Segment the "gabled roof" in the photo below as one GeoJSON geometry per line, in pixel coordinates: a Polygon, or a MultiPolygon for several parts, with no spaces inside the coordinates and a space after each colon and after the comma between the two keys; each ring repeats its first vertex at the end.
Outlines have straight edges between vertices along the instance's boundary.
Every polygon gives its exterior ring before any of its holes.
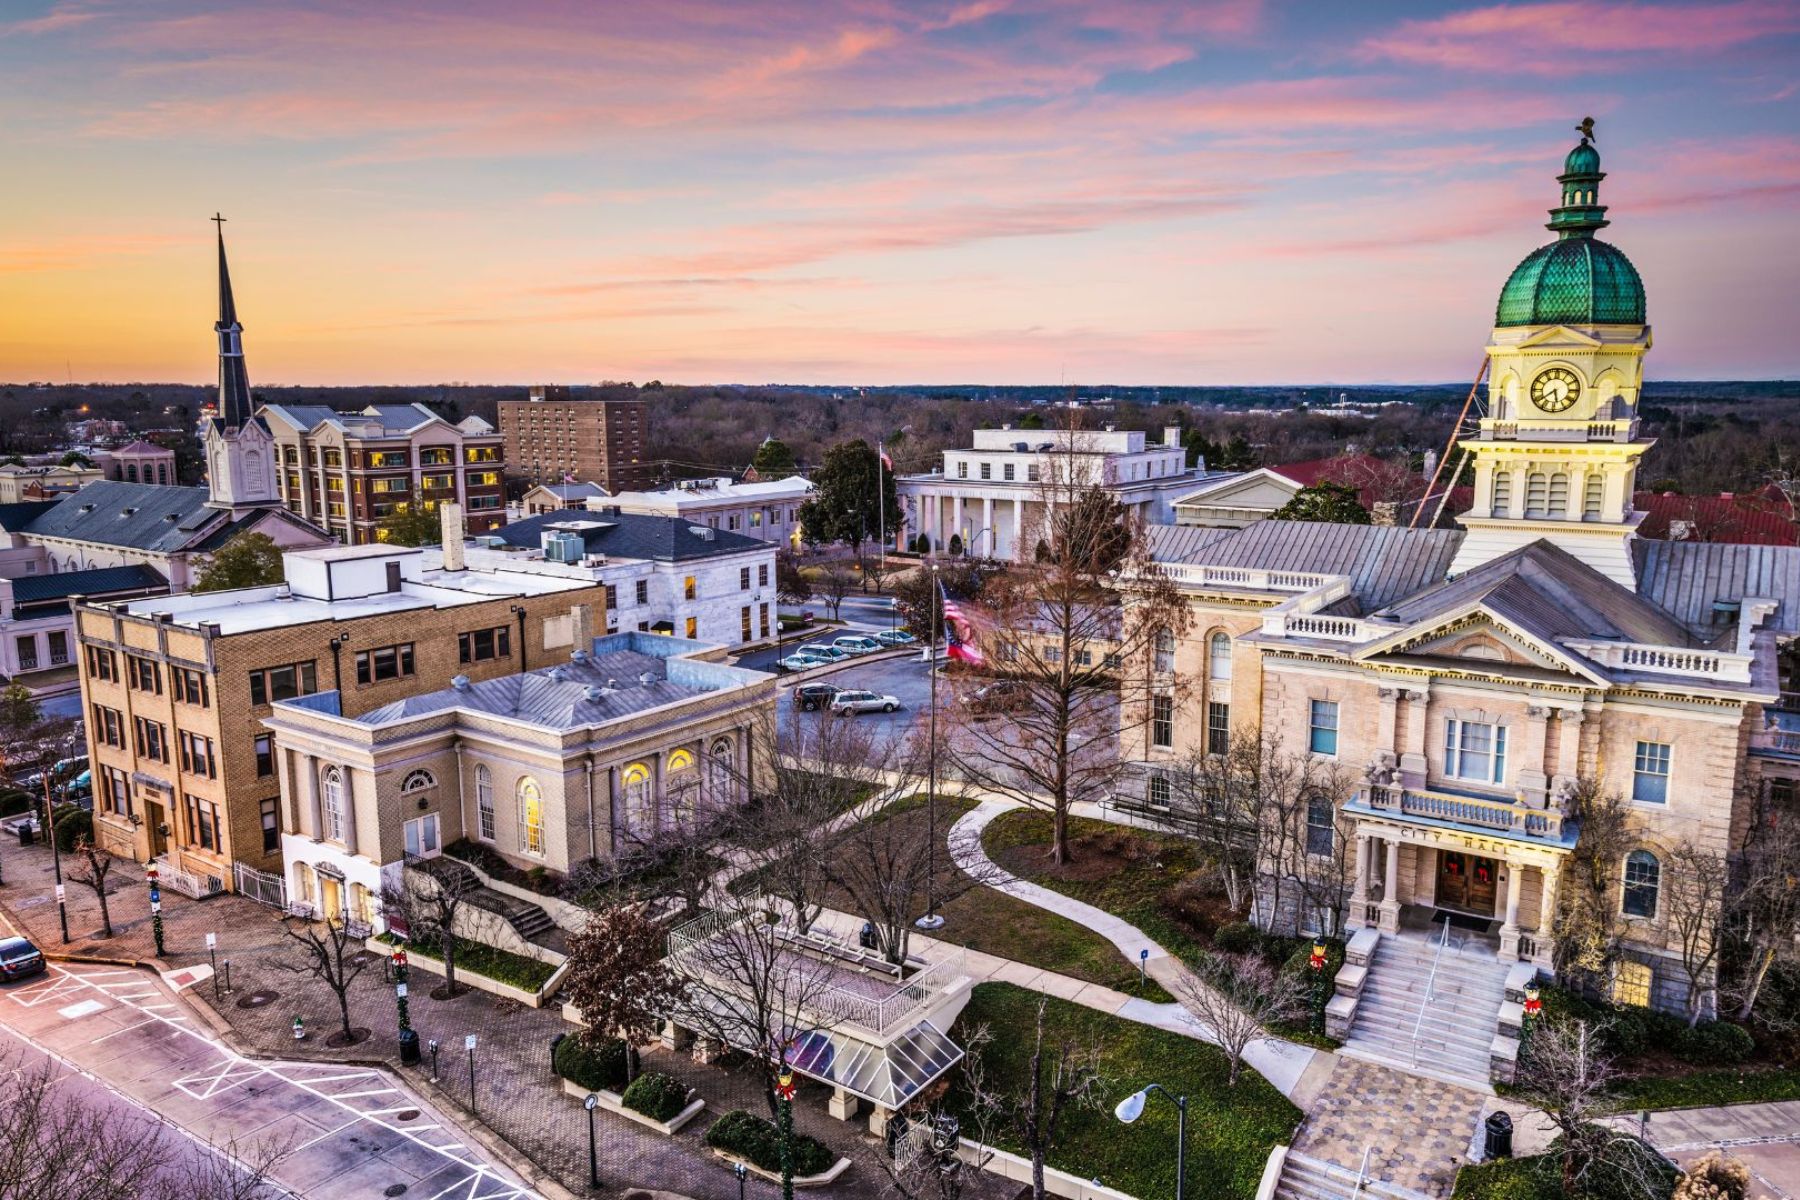
{"type": "Polygon", "coordinates": [[[182,487],[115,481],[97,481],[52,503],[27,526],[14,532],[122,547],[162,554],[183,550],[205,530],[224,519],[224,512],[207,508],[209,494],[204,487],[182,487]]]}
{"type": "Polygon", "coordinates": [[[319,545],[334,545],[336,540],[331,534],[284,508],[276,507],[263,507],[247,511],[241,516],[225,522],[207,534],[203,541],[188,548],[203,552],[211,552],[220,548],[240,532],[248,531],[267,521],[282,522],[312,534],[319,545]]]}
{"type": "Polygon", "coordinates": [[[1715,631],[1723,624],[1715,614],[1715,604],[1734,605],[1751,596],[1779,600],[1779,607],[1763,626],[1789,636],[1800,632],[1800,547],[1638,539],[1632,544],[1640,594],[1698,632],[1715,631]]]}
{"type": "Polygon", "coordinates": [[[98,597],[130,591],[145,591],[167,587],[167,581],[159,572],[144,564],[132,565],[20,577],[12,580],[13,597],[18,604],[65,598],[76,595],[98,597]]]}
{"type": "Polygon", "coordinates": [[[749,550],[771,550],[772,544],[737,533],[697,525],[684,518],[656,515],[572,510],[542,514],[511,523],[492,533],[510,545],[540,549],[544,532],[563,529],[581,535],[588,553],[660,561],[684,561],[734,554],[749,550]]]}
{"type": "Polygon", "coordinates": [[[610,494],[603,486],[590,482],[579,482],[563,484],[540,484],[530,490],[549,492],[564,501],[578,501],[590,498],[607,498],[610,494]]]}
{"type": "Polygon", "coordinates": [[[1358,607],[1364,612],[1384,606],[1444,580],[1464,533],[1456,530],[1410,530],[1400,527],[1292,521],[1263,520],[1214,540],[1153,535],[1153,552],[1158,559],[1208,565],[1349,576],[1358,607]]]}
{"type": "Polygon", "coordinates": [[[136,455],[151,454],[173,456],[174,450],[157,445],[142,439],[137,439],[125,445],[108,452],[114,455],[136,455]]]}
{"type": "Polygon", "coordinates": [[[60,499],[0,504],[0,531],[11,533],[21,532],[40,516],[60,503],[60,499]]]}
{"type": "Polygon", "coordinates": [[[1415,626],[1478,606],[1546,642],[1564,638],[1619,640],[1682,648],[1694,642],[1690,631],[1663,609],[1598,572],[1550,542],[1540,539],[1482,564],[1449,581],[1384,607],[1370,615],[1415,626]]]}
{"type": "Polygon", "coordinates": [[[1800,525],[1790,518],[1788,502],[1778,491],[1771,487],[1758,492],[1693,495],[1671,492],[1637,492],[1633,498],[1633,507],[1647,514],[1637,528],[1638,537],[1646,538],[1794,546],[1800,543],[1800,525]]]}

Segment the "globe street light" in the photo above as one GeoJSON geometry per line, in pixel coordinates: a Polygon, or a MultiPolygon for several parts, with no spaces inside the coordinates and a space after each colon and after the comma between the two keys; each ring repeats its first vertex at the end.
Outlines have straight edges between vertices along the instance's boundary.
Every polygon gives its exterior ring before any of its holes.
{"type": "Polygon", "coordinates": [[[587,1113],[590,1150],[590,1186],[597,1189],[600,1185],[597,1170],[597,1156],[594,1113],[599,1103],[597,1094],[589,1093],[582,1102],[587,1113]]]}
{"type": "Polygon", "coordinates": [[[1113,1112],[1121,1123],[1131,1124],[1138,1120],[1143,1113],[1149,1095],[1152,1091],[1159,1092],[1174,1103],[1178,1110],[1176,1200],[1183,1200],[1185,1179],[1185,1124],[1187,1101],[1185,1096],[1175,1096],[1155,1082],[1119,1101],[1113,1112]]]}

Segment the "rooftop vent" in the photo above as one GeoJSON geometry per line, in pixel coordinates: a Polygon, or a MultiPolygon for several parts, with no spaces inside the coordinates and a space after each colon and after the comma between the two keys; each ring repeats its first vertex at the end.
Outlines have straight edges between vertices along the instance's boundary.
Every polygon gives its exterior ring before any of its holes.
{"type": "Polygon", "coordinates": [[[647,671],[639,674],[638,679],[641,685],[648,685],[654,682],[657,677],[652,673],[647,671]]]}
{"type": "Polygon", "coordinates": [[[470,687],[470,680],[468,676],[463,674],[459,674],[451,678],[451,687],[455,690],[462,692],[468,691],[470,687]]]}
{"type": "Polygon", "coordinates": [[[550,668],[547,674],[548,679],[558,683],[566,681],[567,677],[567,673],[561,666],[550,668]]]}
{"type": "Polygon", "coordinates": [[[587,662],[590,656],[588,650],[577,648],[572,651],[571,656],[571,660],[576,663],[583,663],[587,662]]]}
{"type": "Polygon", "coordinates": [[[133,516],[138,510],[134,507],[128,507],[121,510],[120,514],[121,518],[133,516]]]}
{"type": "Polygon", "coordinates": [[[92,512],[95,506],[92,503],[81,505],[78,512],[85,513],[92,512]]]}
{"type": "Polygon", "coordinates": [[[605,686],[608,691],[617,690],[617,679],[609,677],[605,686]]]}
{"type": "Polygon", "coordinates": [[[588,685],[584,690],[585,699],[590,702],[596,702],[606,695],[608,691],[607,689],[596,685],[588,685]]]}

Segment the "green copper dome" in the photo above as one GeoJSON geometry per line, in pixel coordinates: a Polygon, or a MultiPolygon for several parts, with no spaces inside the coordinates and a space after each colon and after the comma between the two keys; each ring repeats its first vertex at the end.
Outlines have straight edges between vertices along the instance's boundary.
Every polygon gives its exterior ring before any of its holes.
{"type": "Polygon", "coordinates": [[[1561,176],[1562,203],[1552,211],[1548,228],[1558,233],[1558,240],[1533,252],[1517,266],[1502,289],[1494,323],[1499,327],[1562,324],[1643,324],[1647,316],[1642,280],[1630,260],[1615,247],[1592,236],[1595,231],[1606,226],[1605,207],[1598,202],[1598,186],[1603,177],[1598,152],[1590,142],[1591,125],[1584,124],[1582,142],[1568,153],[1561,176]]]}

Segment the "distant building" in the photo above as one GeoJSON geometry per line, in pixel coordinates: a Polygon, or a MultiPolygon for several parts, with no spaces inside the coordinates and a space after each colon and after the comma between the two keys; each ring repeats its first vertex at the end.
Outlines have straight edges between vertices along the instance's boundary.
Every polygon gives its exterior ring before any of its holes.
{"type": "Polygon", "coordinates": [[[263,405],[258,414],[273,436],[278,464],[278,491],[282,503],[291,511],[323,527],[347,544],[370,544],[382,539],[382,522],[411,503],[422,503],[429,511],[446,502],[462,505],[468,534],[484,533],[505,524],[503,441],[498,432],[483,419],[471,416],[453,424],[423,405],[371,405],[357,412],[339,413],[325,406],[263,405]]]}
{"type": "Polygon", "coordinates": [[[1104,486],[1132,513],[1148,523],[1169,523],[1174,498],[1192,490],[1205,468],[1188,469],[1178,427],[1165,428],[1161,445],[1150,443],[1142,431],[1041,429],[1015,429],[1010,426],[975,431],[971,448],[944,451],[944,466],[928,474],[899,475],[896,490],[907,519],[903,530],[888,532],[907,545],[923,534],[935,550],[948,549],[953,539],[971,555],[1008,560],[1023,553],[1031,530],[1042,518],[1045,491],[1058,471],[1072,474],[1070,481],[1104,486]]]}
{"type": "Polygon", "coordinates": [[[648,421],[645,401],[575,398],[566,386],[532,387],[527,400],[502,400],[497,407],[509,471],[532,484],[596,483],[612,494],[651,486],[651,468],[643,454],[648,421]]]}
{"type": "Polygon", "coordinates": [[[53,498],[70,493],[105,477],[103,469],[95,467],[63,466],[59,464],[0,466],[0,504],[12,504],[53,498]]]}
{"type": "Polygon", "coordinates": [[[96,461],[107,480],[175,486],[178,482],[175,451],[138,438],[124,446],[96,454],[96,461]]]}
{"type": "Polygon", "coordinates": [[[534,487],[525,493],[520,506],[524,516],[533,516],[549,512],[584,508],[589,500],[604,501],[610,496],[606,489],[595,483],[568,483],[564,484],[542,484],[534,487]]]}
{"type": "Polygon", "coordinates": [[[738,484],[724,477],[680,481],[675,487],[655,491],[619,493],[606,500],[591,502],[589,506],[647,515],[673,516],[728,533],[738,533],[767,542],[797,545],[801,535],[799,509],[815,492],[811,481],[797,475],[782,479],[738,484]]]}
{"type": "Polygon", "coordinates": [[[101,601],[166,593],[167,583],[163,576],[148,566],[136,565],[47,574],[31,574],[16,578],[0,577],[0,677],[22,684],[39,697],[58,695],[79,690],[79,679],[72,650],[73,634],[71,603],[75,597],[101,601]]]}

